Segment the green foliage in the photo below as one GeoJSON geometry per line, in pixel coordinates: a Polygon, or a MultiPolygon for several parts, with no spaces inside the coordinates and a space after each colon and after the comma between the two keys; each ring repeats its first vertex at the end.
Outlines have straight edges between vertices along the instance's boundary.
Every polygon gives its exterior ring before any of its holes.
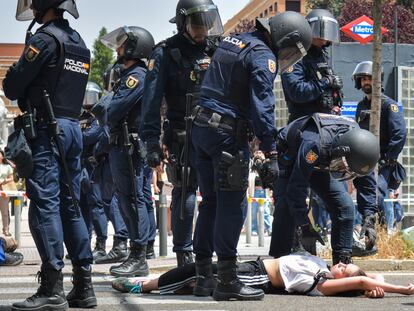
{"type": "Polygon", "coordinates": [[[306,5],[307,9],[310,10],[318,8],[326,9],[330,11],[334,14],[335,17],[338,17],[340,15],[344,2],[344,0],[307,0],[306,5]]]}
{"type": "Polygon", "coordinates": [[[91,63],[91,73],[89,77],[89,80],[94,82],[98,84],[103,89],[103,83],[102,76],[108,66],[114,62],[114,55],[113,51],[105,46],[100,42],[100,38],[107,34],[107,29],[104,27],[100,30],[98,38],[94,42],[93,49],[92,54],[93,52],[93,57],[91,63]]]}

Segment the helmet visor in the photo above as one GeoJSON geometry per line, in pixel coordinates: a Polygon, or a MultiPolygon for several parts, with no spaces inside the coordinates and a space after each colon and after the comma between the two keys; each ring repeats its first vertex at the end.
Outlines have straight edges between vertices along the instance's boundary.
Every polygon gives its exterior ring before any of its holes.
{"type": "Polygon", "coordinates": [[[279,52],[277,56],[278,62],[279,73],[283,73],[290,67],[303,58],[307,53],[301,42],[296,42],[295,46],[286,47],[279,50],[279,52]]]}
{"type": "Polygon", "coordinates": [[[201,6],[195,7],[186,11],[186,29],[190,32],[196,34],[196,36],[212,37],[221,35],[224,33],[224,29],[221,20],[217,7],[214,5],[205,5],[201,6]]]}
{"type": "Polygon", "coordinates": [[[117,49],[123,45],[128,38],[129,29],[127,26],[123,26],[103,36],[100,40],[105,46],[111,49],[116,51],[117,49]]]}
{"type": "Polygon", "coordinates": [[[333,18],[326,16],[320,17],[314,17],[309,19],[310,26],[312,31],[312,38],[318,38],[323,39],[334,43],[338,43],[340,38],[339,27],[338,22],[333,18]]]}
{"type": "Polygon", "coordinates": [[[347,162],[345,157],[342,157],[331,160],[329,167],[329,171],[332,178],[337,180],[340,181],[350,180],[354,178],[359,176],[359,175],[351,170],[347,162]]]}
{"type": "Polygon", "coordinates": [[[83,103],[83,107],[86,109],[90,109],[93,106],[99,101],[99,97],[101,93],[101,90],[97,84],[93,83],[88,83],[86,89],[83,103]]]}
{"type": "Polygon", "coordinates": [[[34,15],[32,9],[31,10],[32,4],[32,0],[18,0],[16,12],[16,20],[21,21],[25,21],[32,20],[34,19],[34,15]]]}

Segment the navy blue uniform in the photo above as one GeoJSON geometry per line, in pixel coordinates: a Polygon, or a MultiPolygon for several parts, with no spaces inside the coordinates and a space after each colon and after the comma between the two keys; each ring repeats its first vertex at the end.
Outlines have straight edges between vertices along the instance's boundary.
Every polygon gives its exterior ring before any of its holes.
{"type": "Polygon", "coordinates": [[[235,257],[237,253],[237,244],[246,214],[246,192],[248,180],[248,173],[249,154],[247,132],[249,122],[253,127],[254,133],[261,141],[260,149],[266,152],[275,150],[275,126],[273,85],[277,70],[276,59],[270,48],[266,45],[264,36],[259,30],[255,32],[226,37],[220,44],[207,71],[201,88],[200,107],[193,126],[192,139],[194,149],[192,160],[197,171],[197,176],[203,201],[200,205],[194,238],[194,248],[197,256],[211,257],[214,251],[220,257],[235,257]],[[222,156],[225,151],[233,156],[232,164],[237,157],[240,164],[233,186],[227,183],[229,165],[222,156]]]}
{"type": "MultiPolygon", "coordinates": [[[[399,155],[402,151],[406,140],[407,131],[403,113],[399,111],[397,103],[386,95],[382,95],[380,127],[380,145],[381,157],[380,161],[384,159],[385,165],[380,165],[378,177],[378,183],[379,197],[378,199],[380,211],[384,211],[384,199],[387,195],[388,189],[388,182],[390,174],[392,171],[391,163],[397,160],[399,155]]],[[[357,190],[357,198],[358,210],[364,218],[365,217],[375,214],[378,210],[376,202],[376,191],[377,185],[374,173],[354,179],[354,184],[357,190]]],[[[371,107],[371,102],[366,96],[364,99],[358,103],[356,114],[356,120],[362,129],[369,130],[370,115],[371,107]]]]}
{"type": "Polygon", "coordinates": [[[314,114],[315,121],[309,121],[303,125],[309,118],[301,118],[291,123],[280,132],[278,139],[284,143],[279,143],[279,166],[281,171],[285,171],[286,175],[279,177],[276,183],[274,196],[276,204],[275,208],[271,244],[269,254],[275,257],[287,255],[292,251],[294,233],[297,226],[308,223],[306,198],[308,197],[308,188],[315,192],[324,202],[332,222],[332,229],[331,242],[334,258],[343,253],[351,254],[354,207],[352,200],[342,182],[332,179],[328,171],[317,169],[329,167],[330,159],[325,156],[330,149],[332,143],[339,133],[359,126],[353,121],[343,117],[326,114],[314,114]],[[286,139],[290,127],[302,128],[302,134],[299,141],[295,144],[293,139],[286,139]],[[286,162],[286,150],[289,150],[288,162],[286,162]],[[316,122],[320,124],[321,131],[319,131],[316,122]],[[321,145],[322,137],[325,148],[321,145]]]}
{"type": "Polygon", "coordinates": [[[185,126],[184,119],[186,111],[186,94],[190,93],[197,94],[199,86],[194,71],[197,62],[204,62],[208,57],[205,51],[205,46],[191,43],[184,35],[180,33],[159,44],[154,50],[149,63],[149,70],[146,76],[142,110],[143,120],[140,131],[142,139],[149,145],[159,143],[161,124],[160,109],[163,98],[165,98],[167,105],[166,117],[168,121],[164,123],[164,139],[163,143],[168,149],[170,156],[166,169],[169,181],[173,184],[172,199],[172,210],[173,252],[192,252],[192,235],[194,208],[196,203],[196,193],[197,185],[193,166],[190,170],[190,179],[188,183],[184,219],[180,219],[181,193],[181,179],[182,165],[181,161],[185,140],[185,126]]]}
{"type": "Polygon", "coordinates": [[[3,88],[7,97],[12,100],[18,99],[21,110],[26,110],[28,100],[36,110],[37,122],[36,121],[37,137],[30,141],[33,155],[34,168],[30,177],[26,179],[27,194],[30,199],[29,218],[29,226],[41,258],[43,268],[59,270],[63,269],[63,240],[64,240],[73,264],[86,267],[92,262],[92,256],[87,229],[83,217],[77,218],[60,162],[60,158],[56,148],[52,143],[45,119],[46,113],[41,94],[45,89],[49,92],[57,122],[60,129],[59,138],[65,153],[65,160],[69,170],[76,199],[79,200],[81,167],[80,158],[82,150],[82,136],[79,125],[79,118],[89,72],[90,54],[79,34],[71,28],[66,20],[58,19],[43,25],[27,43],[23,54],[16,66],[7,74],[3,83],[3,88]],[[63,51],[59,50],[62,45],[63,51]]]}
{"type": "Polygon", "coordinates": [[[328,80],[324,78],[331,69],[328,63],[328,56],[326,50],[312,46],[305,57],[294,65],[281,75],[282,86],[290,115],[289,122],[303,116],[310,115],[317,112],[330,113],[333,107],[326,105],[327,101],[333,98],[334,94],[329,85],[328,80]],[[325,94],[330,96],[323,96],[325,94]]]}

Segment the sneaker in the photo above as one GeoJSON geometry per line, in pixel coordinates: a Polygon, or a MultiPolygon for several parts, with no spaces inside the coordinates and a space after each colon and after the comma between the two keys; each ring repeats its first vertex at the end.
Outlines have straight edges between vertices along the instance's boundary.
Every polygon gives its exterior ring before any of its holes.
{"type": "Polygon", "coordinates": [[[258,236],[258,233],[256,231],[252,231],[251,234],[253,236],[258,236]]]}
{"type": "Polygon", "coordinates": [[[14,253],[5,253],[5,260],[0,266],[16,266],[22,263],[23,259],[23,255],[22,254],[17,252],[12,252],[14,253]]]}
{"type": "Polygon", "coordinates": [[[112,282],[112,286],[114,289],[123,293],[130,293],[139,294],[142,292],[142,288],[143,282],[142,280],[131,279],[127,278],[117,278],[112,282]]]}

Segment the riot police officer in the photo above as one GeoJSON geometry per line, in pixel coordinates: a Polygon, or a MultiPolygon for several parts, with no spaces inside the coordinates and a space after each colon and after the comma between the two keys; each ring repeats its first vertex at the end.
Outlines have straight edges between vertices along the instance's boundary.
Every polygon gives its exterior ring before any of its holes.
{"type": "Polygon", "coordinates": [[[312,116],[302,117],[291,123],[280,132],[278,136],[279,168],[285,173],[277,179],[275,191],[276,203],[270,251],[271,256],[278,257],[290,254],[292,247],[295,228],[300,227],[301,231],[313,231],[309,222],[306,201],[309,186],[324,202],[332,222],[332,231],[331,240],[333,264],[340,262],[349,263],[351,259],[352,238],[354,214],[354,206],[351,198],[341,181],[368,174],[374,169],[379,157],[379,143],[375,136],[368,131],[360,129],[357,123],[350,119],[344,117],[328,114],[316,113],[312,116]]]}
{"type": "Polygon", "coordinates": [[[264,298],[263,291],[251,288],[241,283],[236,274],[237,244],[246,213],[246,191],[248,182],[249,160],[248,139],[251,125],[253,132],[261,141],[260,147],[267,159],[261,174],[262,182],[271,183],[278,174],[275,138],[276,131],[275,126],[273,82],[278,71],[282,72],[305,55],[311,43],[311,31],[308,23],[299,13],[286,12],[277,15],[269,20],[262,19],[257,21],[256,31],[243,34],[225,37],[215,52],[202,84],[199,102],[193,113],[195,116],[192,135],[193,152],[192,161],[197,170],[197,176],[203,200],[199,207],[199,212],[194,237],[194,250],[196,254],[196,268],[197,278],[194,294],[202,296],[213,294],[215,300],[259,300],[264,298]],[[218,257],[218,281],[216,287],[212,274],[212,256],[214,251],[218,257]]]}
{"type": "Polygon", "coordinates": [[[107,117],[110,134],[110,143],[112,147],[109,154],[111,170],[119,201],[121,213],[127,227],[130,240],[130,253],[128,257],[121,265],[110,267],[110,273],[115,276],[145,276],[149,274],[146,258],[146,251],[148,242],[150,227],[149,217],[142,190],[144,181],[143,173],[145,161],[141,154],[142,150],[138,137],[138,129],[141,116],[141,102],[144,86],[144,81],[147,68],[144,60],[148,59],[154,45],[154,39],[148,31],[140,27],[132,26],[123,26],[104,36],[101,40],[105,45],[115,50],[119,56],[117,62],[123,65],[120,78],[114,90],[114,94],[107,110],[107,117]]]}
{"type": "Polygon", "coordinates": [[[339,43],[339,26],[337,21],[329,11],[322,9],[313,9],[306,17],[312,30],[312,44],[306,56],[300,61],[286,71],[281,77],[283,89],[289,112],[289,122],[306,115],[310,115],[315,112],[334,113],[339,114],[342,101],[342,90],[343,84],[341,78],[335,74],[329,64],[329,58],[327,54],[327,47],[334,43],[339,43]]]}
{"type": "MultiPolygon", "coordinates": [[[[361,237],[366,237],[366,242],[365,249],[361,249],[357,247],[353,248],[354,255],[359,256],[369,255],[377,251],[375,244],[376,240],[375,219],[375,214],[380,211],[384,212],[384,199],[389,188],[388,183],[391,175],[398,165],[397,160],[399,155],[402,151],[406,140],[407,133],[406,126],[403,114],[399,109],[396,102],[384,94],[382,94],[381,101],[380,140],[380,149],[381,153],[380,164],[378,175],[378,185],[373,173],[363,177],[357,178],[353,181],[357,191],[357,202],[358,210],[361,214],[363,218],[361,237]],[[378,204],[377,206],[377,187],[379,191],[378,204]]],[[[356,114],[356,120],[361,128],[369,130],[372,92],[372,61],[365,61],[358,64],[353,73],[352,78],[355,83],[355,88],[364,92],[365,96],[358,104],[356,114]]]]}
{"type": "Polygon", "coordinates": [[[18,99],[19,108],[25,112],[25,119],[35,116],[29,124],[34,124],[30,131],[25,131],[33,156],[33,169],[26,179],[27,194],[30,199],[29,226],[41,258],[40,285],[38,292],[23,302],[14,303],[12,310],[45,310],[51,308],[55,310],[66,310],[68,302],[70,307],[95,307],[97,303],[91,281],[91,270],[92,256],[87,229],[84,221],[78,210],[80,175],[81,171],[80,160],[82,149],[82,137],[79,125],[79,118],[89,73],[90,53],[80,36],[63,17],[65,10],[77,19],[79,15],[74,1],[48,0],[28,1],[18,0],[16,19],[21,20],[33,19],[31,26],[36,22],[43,24],[32,37],[28,37],[23,54],[16,65],[10,68],[3,82],[3,88],[7,97],[14,100],[18,99]],[[63,242],[64,240],[73,264],[73,289],[65,298],[62,272],[63,242]]]}
{"type": "Polygon", "coordinates": [[[184,154],[187,150],[185,144],[189,144],[185,121],[187,105],[194,106],[197,99],[193,98],[192,103],[188,103],[187,94],[197,95],[202,78],[202,73],[211,61],[207,51],[211,46],[212,40],[223,33],[223,29],[218,11],[212,0],[179,0],[176,9],[176,16],[170,21],[176,23],[178,33],[157,45],[150,59],[146,78],[143,102],[143,120],[140,131],[142,139],[146,142],[148,151],[147,159],[150,166],[155,167],[159,166],[163,157],[159,141],[161,132],[160,119],[160,107],[164,96],[167,106],[166,120],[163,125],[164,135],[163,143],[168,150],[166,173],[169,180],[174,186],[172,193],[172,212],[173,250],[176,254],[178,267],[193,261],[192,246],[193,216],[196,198],[197,185],[194,168],[190,167],[189,180],[185,186],[183,196],[182,181],[183,167],[188,167],[189,163],[183,163],[184,154]],[[181,208],[185,210],[181,214],[181,208]],[[186,199],[185,203],[180,200],[186,199]]]}

